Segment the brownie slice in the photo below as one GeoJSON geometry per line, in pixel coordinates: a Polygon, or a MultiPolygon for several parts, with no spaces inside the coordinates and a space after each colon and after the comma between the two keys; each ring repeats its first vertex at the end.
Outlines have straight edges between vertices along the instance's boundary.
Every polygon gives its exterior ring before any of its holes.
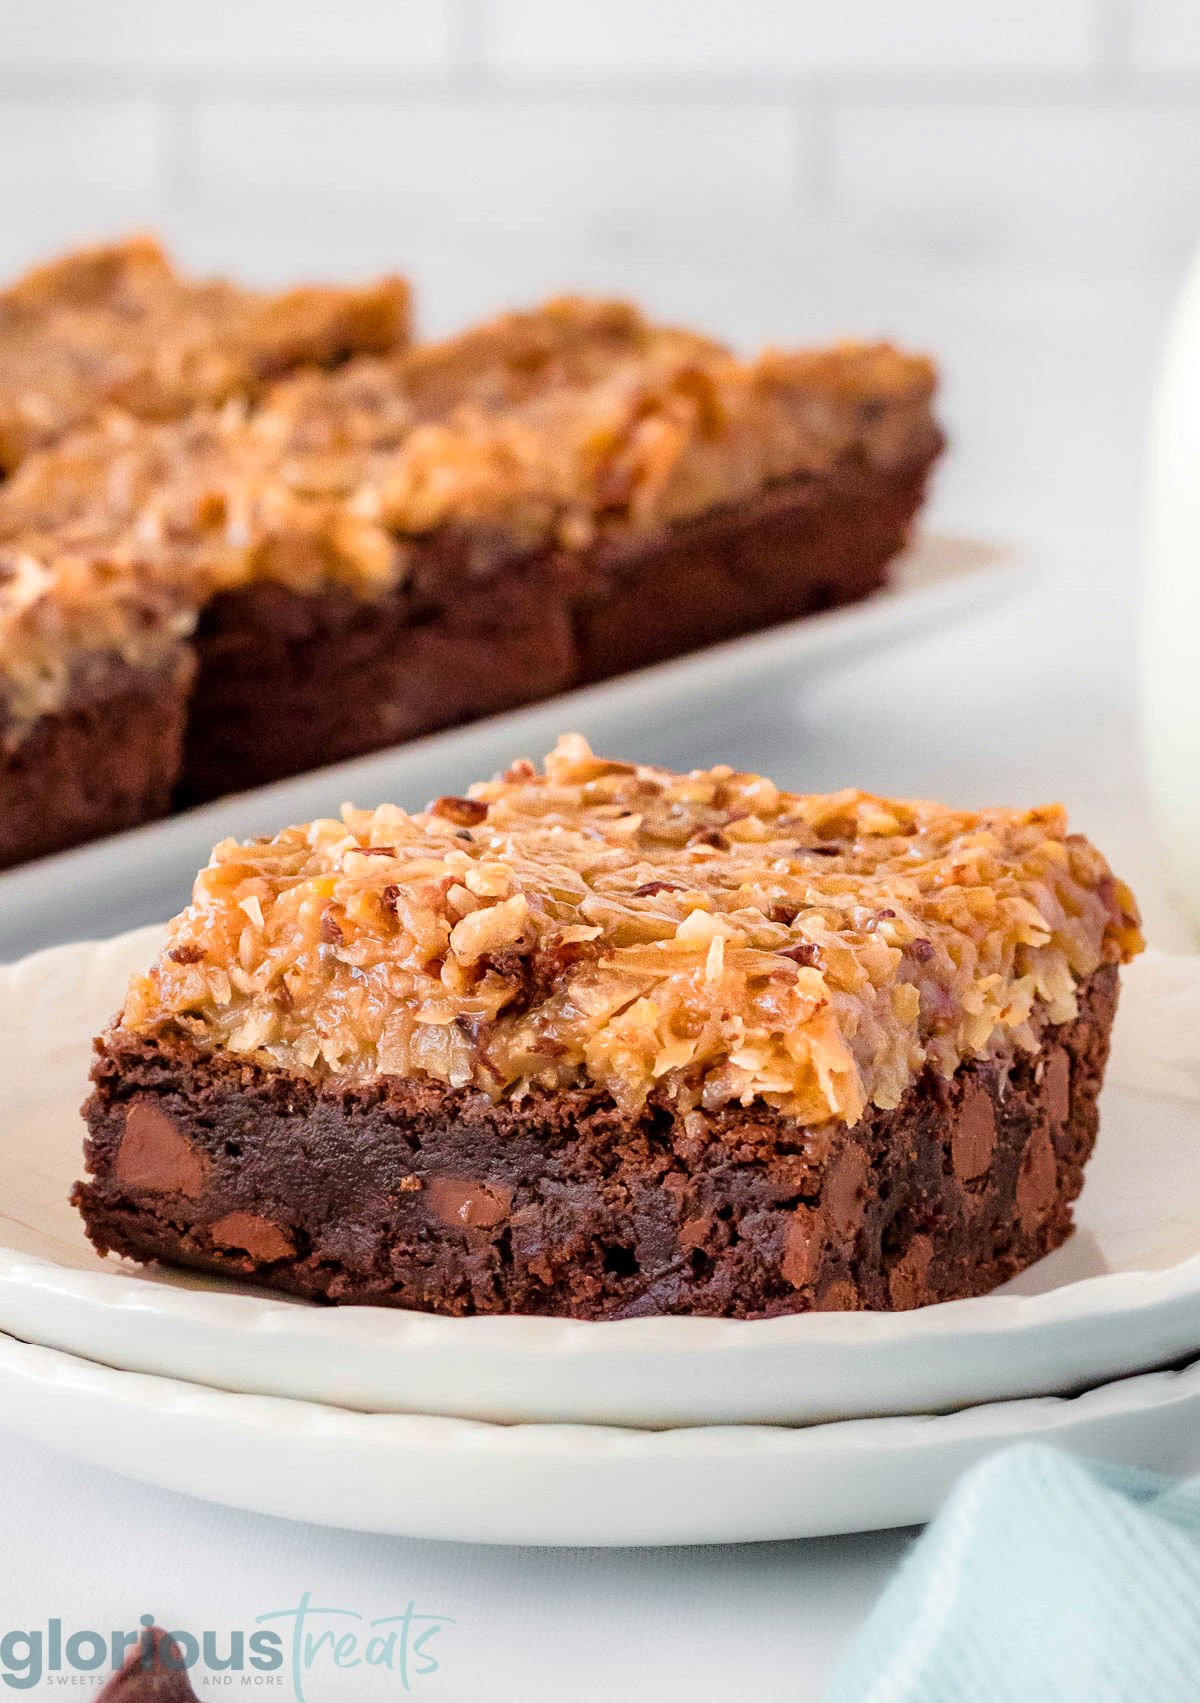
{"type": "Polygon", "coordinates": [[[180,637],[181,610],[174,589],[149,577],[135,579],[101,559],[64,558],[51,573],[25,550],[0,547],[0,868],[65,849],[99,835],[125,829],[167,812],[182,760],[186,710],[195,670],[195,656],[180,637]]]}
{"type": "MultiPolygon", "coordinates": [[[[408,287],[394,277],[360,288],[308,287],[273,293],[181,276],[153,240],[140,239],[77,252],[37,269],[0,294],[0,473],[12,475],[0,492],[0,868],[136,825],[166,812],[178,787],[196,656],[182,641],[195,623],[195,609],[174,544],[146,554],[137,531],[144,502],[166,473],[163,445],[148,426],[140,440],[138,421],[172,421],[201,409],[259,399],[280,376],[307,365],[334,366],[356,353],[390,351],[408,341],[408,287]]],[[[180,430],[199,456],[216,431],[180,430]]]]}
{"type": "Polygon", "coordinates": [[[186,702],[194,671],[193,659],[183,651],[157,667],[140,668],[113,657],[103,675],[91,680],[57,710],[20,726],[11,740],[0,739],[0,869],[56,853],[101,836],[126,830],[165,814],[169,809],[182,756],[186,702]]]}
{"type": "Polygon", "coordinates": [[[97,1248],[250,1278],[311,1299],[404,1306],[446,1313],[525,1312],[599,1319],[672,1312],[755,1318],[808,1309],[903,1308],[986,1291],[1063,1241],[1093,1143],[1121,960],[1141,947],[1133,899],[1058,810],[966,812],[854,793],[802,797],[722,767],[685,776],[597,758],[577,738],[563,740],[540,775],[527,764],[413,817],[388,806],[217,849],[151,972],[133,980],[121,1018],[97,1044],[84,1181],[74,1196],[97,1248]]]}
{"type": "Polygon", "coordinates": [[[202,801],[508,710],[772,625],[858,600],[881,585],[919,504],[921,487],[910,472],[883,478],[848,469],[821,481],[801,475],[745,502],[630,540],[601,545],[579,556],[545,551],[515,557],[479,577],[462,537],[446,529],[412,546],[405,585],[369,601],[345,586],[310,594],[267,583],[215,597],[200,615],[194,639],[199,675],[190,701],[180,802],[202,801]]]}
{"type": "Polygon", "coordinates": [[[445,344],[281,386],[257,426],[351,495],[319,519],[295,505],[269,542],[272,584],[259,572],[204,604],[197,630],[198,679],[181,793],[190,801],[257,784],[517,706],[867,595],[904,544],[943,440],[930,411],[935,377],[929,362],[877,345],[741,359],[696,334],[651,325],[624,304],[565,299],[530,313],[507,315],[445,344]]]}
{"type": "Polygon", "coordinates": [[[291,378],[254,403],[151,426],[118,414],[28,460],[0,493],[0,538],[56,580],[72,562],[173,590],[178,631],[197,657],[175,800],[183,804],[238,790],[525,703],[868,594],[903,543],[942,440],[930,410],[935,376],[928,361],[870,344],[741,360],[699,334],[651,324],[627,304],[568,298],[494,320],[448,341],[291,378]]]}

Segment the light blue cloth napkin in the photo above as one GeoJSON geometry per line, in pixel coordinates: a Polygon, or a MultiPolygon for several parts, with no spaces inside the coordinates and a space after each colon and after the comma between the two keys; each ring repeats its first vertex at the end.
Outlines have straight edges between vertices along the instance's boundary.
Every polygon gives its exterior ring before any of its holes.
{"type": "Polygon", "coordinates": [[[1023,1445],[1001,1451],[968,1472],[884,1593],[835,1678],[827,1703],[1194,1703],[1200,1698],[1200,1480],[1182,1486],[1156,1475],[1080,1461],[1045,1446],[1023,1445]]]}

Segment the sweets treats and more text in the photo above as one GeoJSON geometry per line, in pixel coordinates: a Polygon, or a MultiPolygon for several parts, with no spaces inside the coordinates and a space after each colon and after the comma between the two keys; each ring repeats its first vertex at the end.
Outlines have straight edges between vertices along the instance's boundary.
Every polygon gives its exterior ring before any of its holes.
{"type": "Polygon", "coordinates": [[[155,244],[144,239],[76,254],[33,273],[0,295],[0,861],[10,865],[214,797],[557,693],[870,593],[904,543],[943,439],[932,414],[932,364],[881,343],[740,357],[702,334],[653,324],[626,303],[570,297],[493,319],[443,343],[413,342],[404,282],[266,292],[180,276],[155,244]]]}
{"type": "Polygon", "coordinates": [[[662,1312],[757,1316],[809,1309],[902,1308],[988,1290],[1063,1240],[1093,1142],[1120,964],[1141,949],[1135,901],[1058,807],[971,812],[852,791],[806,797],[723,766],[684,775],[595,755],[578,736],[565,736],[540,771],[527,762],[413,815],[388,805],[217,847],[151,969],[134,978],[118,1021],[98,1042],[81,1208],[97,1247],[263,1281],[308,1297],[455,1312],[518,1311],[602,1318],[662,1312]]]}

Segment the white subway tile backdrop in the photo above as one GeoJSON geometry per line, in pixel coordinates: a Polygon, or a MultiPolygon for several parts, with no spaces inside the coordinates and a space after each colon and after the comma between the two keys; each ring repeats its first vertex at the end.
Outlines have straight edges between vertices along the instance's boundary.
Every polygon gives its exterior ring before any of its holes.
{"type": "Polygon", "coordinates": [[[1118,262],[1123,255],[1141,265],[1200,233],[1200,120],[1191,107],[1123,105],[1099,101],[1064,108],[1037,106],[1016,112],[992,103],[924,109],[847,104],[834,114],[834,198],[879,232],[929,244],[950,257],[991,251],[1036,261],[1092,251],[1118,262]]]}
{"type": "Polygon", "coordinates": [[[1141,71],[1171,73],[1187,72],[1193,74],[1200,72],[1200,8],[1191,0],[1131,0],[1133,7],[1131,39],[1133,64],[1141,71]]]}
{"type": "Polygon", "coordinates": [[[643,228],[689,228],[706,235],[716,208],[740,226],[785,222],[794,215],[798,197],[797,122],[785,103],[675,103],[660,107],[598,98],[579,104],[561,96],[542,100],[500,96],[390,99],[373,94],[359,99],[332,97],[198,100],[190,140],[194,190],[200,198],[258,197],[264,183],[293,202],[316,196],[385,209],[404,225],[513,231],[633,240],[643,228]]]}
{"type": "Polygon", "coordinates": [[[452,67],[458,18],[454,0],[416,0],[411,4],[395,4],[393,0],[345,0],[345,4],[315,4],[308,0],[36,0],[31,4],[9,2],[3,6],[3,62],[7,68],[31,72],[67,71],[128,78],[160,74],[189,78],[222,75],[250,78],[266,74],[274,80],[293,74],[448,73],[452,67]]]}
{"type": "Polygon", "coordinates": [[[0,183],[10,224],[23,210],[23,206],[57,190],[77,194],[81,210],[98,190],[128,195],[132,201],[154,193],[159,183],[164,116],[151,96],[80,94],[65,103],[46,94],[32,93],[6,96],[0,103],[0,183]]]}
{"type": "Polygon", "coordinates": [[[1200,0],[747,0],[124,0],[9,0],[0,31],[0,263],[10,268],[46,247],[135,222],[162,226],[200,262],[263,270],[300,263],[347,269],[436,249],[503,258],[523,248],[561,257],[564,281],[583,257],[770,255],[789,243],[806,253],[844,238],[892,254],[932,252],[944,260],[1143,270],[1175,264],[1200,226],[1200,0]]]}
{"type": "Polygon", "coordinates": [[[751,73],[830,77],[880,74],[950,76],[963,72],[1085,72],[1096,63],[1098,43],[1092,0],[912,0],[854,0],[840,5],[818,0],[605,0],[604,4],[576,5],[555,0],[496,0],[491,33],[492,62],[502,72],[591,77],[599,72],[634,77],[652,72],[723,76],[751,73]]]}

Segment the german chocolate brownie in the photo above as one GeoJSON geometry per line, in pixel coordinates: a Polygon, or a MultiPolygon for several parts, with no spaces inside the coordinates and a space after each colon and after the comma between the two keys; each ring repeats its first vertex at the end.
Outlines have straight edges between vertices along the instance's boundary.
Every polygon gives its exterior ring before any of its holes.
{"type": "Polygon", "coordinates": [[[140,421],[172,421],[218,405],[246,408],[297,367],[336,365],[354,354],[385,353],[408,342],[409,294],[405,281],[391,277],[361,288],[307,287],[269,293],[179,275],[153,240],[143,238],[76,253],[36,270],[0,295],[0,472],[12,475],[0,492],[4,512],[0,564],[0,868],[163,815],[179,785],[188,699],[196,673],[195,648],[182,642],[195,625],[195,610],[174,558],[142,559],[130,531],[157,473],[150,426],[139,478],[127,484],[140,421]],[[66,438],[80,445],[76,451],[56,447],[66,438]]]}
{"type": "Polygon", "coordinates": [[[386,806],[218,847],[151,971],[133,979],[120,1019],[97,1043],[84,1181],[74,1195],[97,1248],[246,1278],[313,1299],[403,1306],[446,1313],[525,1312],[599,1319],[672,1312],[757,1317],[810,1309],[905,1308],[988,1290],[1064,1240],[1093,1141],[1121,962],[1141,949],[1134,900],[1058,808],[971,813],[854,792],[802,797],[726,767],[684,775],[599,758],[568,736],[537,773],[528,763],[414,816],[386,806]]]}
{"type": "MultiPolygon", "coordinates": [[[[0,553],[38,583],[42,635],[60,644],[46,677],[63,687],[60,700],[39,686],[39,714],[54,717],[77,670],[78,593],[86,578],[127,583],[106,602],[129,619],[109,629],[109,653],[188,650],[196,671],[177,708],[186,730],[173,777],[156,776],[146,796],[191,803],[532,701],[782,620],[865,596],[903,543],[942,440],[930,410],[935,377],[929,362],[879,345],[741,358],[695,333],[652,325],[627,304],[569,298],[494,320],[452,340],[288,378],[263,396],[154,426],[119,413],[28,460],[0,492],[0,553]]],[[[21,650],[0,664],[0,689],[25,666],[21,650]]],[[[43,795],[32,802],[52,821],[55,801],[43,795]]],[[[11,715],[12,741],[33,725],[11,715]]]]}

